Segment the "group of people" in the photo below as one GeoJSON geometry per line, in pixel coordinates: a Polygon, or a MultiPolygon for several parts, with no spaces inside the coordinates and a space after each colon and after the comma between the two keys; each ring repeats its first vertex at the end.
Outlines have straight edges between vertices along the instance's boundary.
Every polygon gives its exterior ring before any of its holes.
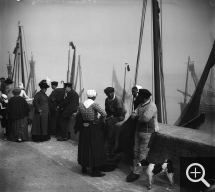
{"type": "MultiPolygon", "coordinates": [[[[1,100],[0,105],[0,113],[1,125],[8,140],[16,141],[20,142],[28,139],[28,123],[32,122],[31,133],[33,141],[46,141],[50,139],[50,135],[58,135],[57,141],[66,141],[69,137],[69,124],[71,120],[76,120],[74,128],[75,133],[79,132],[78,152],[78,162],[81,166],[83,175],[88,172],[88,168],[92,168],[91,176],[96,177],[101,177],[105,175],[100,168],[112,161],[117,156],[116,149],[116,123],[125,120],[126,110],[123,102],[121,98],[115,94],[113,87],[107,87],[104,91],[107,97],[105,100],[105,110],[95,101],[98,93],[93,89],[86,91],[87,99],[83,102],[79,103],[79,96],[73,89],[71,83],[64,83],[64,88],[58,88],[58,82],[54,81],[50,83],[53,90],[49,96],[46,95],[47,88],[50,87],[45,79],[39,83],[40,90],[35,95],[33,99],[34,113],[32,121],[29,121],[29,105],[26,101],[27,95],[21,91],[24,90],[23,83],[21,87],[10,88],[13,82],[10,78],[1,83],[1,84],[0,91],[0,96],[1,100]]],[[[137,85],[132,88],[133,102],[133,111],[130,117],[133,121],[137,122],[135,127],[130,128],[135,130],[134,156],[134,170],[127,176],[126,181],[131,182],[139,178],[141,172],[140,168],[136,166],[138,162],[144,160],[148,166],[147,155],[149,150],[148,143],[152,132],[159,131],[157,119],[157,108],[150,98],[151,94],[148,90],[137,85]]]]}

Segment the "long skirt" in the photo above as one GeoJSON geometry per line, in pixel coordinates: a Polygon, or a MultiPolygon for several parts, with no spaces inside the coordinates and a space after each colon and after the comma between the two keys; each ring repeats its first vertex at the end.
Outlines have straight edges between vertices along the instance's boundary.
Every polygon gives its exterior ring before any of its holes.
{"type": "Polygon", "coordinates": [[[15,141],[17,141],[17,139],[22,139],[24,141],[28,140],[28,117],[24,117],[23,119],[15,120],[9,119],[8,122],[8,140],[15,141]]]}
{"type": "Polygon", "coordinates": [[[91,122],[90,122],[88,127],[84,127],[82,123],[80,132],[79,136],[78,153],[78,162],[81,166],[86,167],[97,167],[107,162],[106,151],[105,153],[104,142],[103,131],[100,125],[98,124],[96,124],[96,125],[91,122]]]}

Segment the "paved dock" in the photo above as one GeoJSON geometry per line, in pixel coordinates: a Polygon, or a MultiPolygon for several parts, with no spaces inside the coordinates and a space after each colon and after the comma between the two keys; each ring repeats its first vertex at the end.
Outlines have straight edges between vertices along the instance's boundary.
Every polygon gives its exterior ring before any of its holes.
{"type": "MultiPolygon", "coordinates": [[[[81,172],[81,168],[77,162],[77,143],[71,140],[63,142],[58,142],[55,137],[52,137],[50,141],[39,143],[28,141],[20,143],[5,141],[2,140],[2,135],[0,135],[0,155],[1,159],[0,164],[0,192],[35,192],[39,191],[46,192],[98,192],[144,192],[148,191],[153,192],[160,192],[167,191],[168,184],[168,180],[162,177],[156,179],[152,190],[147,190],[146,186],[147,184],[147,178],[144,172],[139,180],[132,183],[129,183],[125,181],[126,176],[130,173],[131,167],[125,163],[121,162],[115,171],[111,172],[107,172],[105,177],[99,178],[93,178],[89,175],[83,175],[81,172]]],[[[169,191],[180,192],[179,186],[175,184],[174,188],[169,191]]]]}

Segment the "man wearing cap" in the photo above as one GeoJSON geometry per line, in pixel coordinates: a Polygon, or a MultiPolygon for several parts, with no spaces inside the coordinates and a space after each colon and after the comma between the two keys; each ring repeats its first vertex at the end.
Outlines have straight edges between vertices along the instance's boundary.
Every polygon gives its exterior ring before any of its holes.
{"type": "Polygon", "coordinates": [[[149,151],[148,145],[152,132],[156,132],[159,130],[157,118],[157,109],[156,104],[152,102],[150,98],[151,94],[147,89],[139,89],[139,93],[138,98],[140,101],[140,103],[135,111],[135,112],[132,113],[131,118],[137,120],[137,122],[135,135],[134,156],[133,162],[134,168],[133,172],[128,175],[126,179],[127,182],[132,182],[138,179],[143,170],[143,167],[138,167],[137,164],[140,161],[145,160],[145,166],[148,166],[147,156],[149,151]]]}
{"type": "Polygon", "coordinates": [[[60,104],[58,109],[59,113],[59,118],[60,122],[59,123],[60,125],[61,137],[56,140],[60,141],[64,141],[68,140],[69,135],[68,134],[68,129],[70,118],[72,117],[73,113],[76,113],[78,109],[79,103],[79,97],[77,93],[72,88],[72,83],[64,83],[65,93],[65,97],[61,104],[60,104]]]}
{"type": "Polygon", "coordinates": [[[107,87],[104,91],[104,92],[107,96],[107,98],[105,100],[105,110],[107,114],[105,140],[106,140],[105,145],[106,150],[107,152],[107,156],[108,158],[112,158],[113,154],[113,150],[115,146],[115,133],[116,135],[115,125],[116,123],[124,120],[125,118],[126,111],[122,99],[116,95],[115,95],[113,87],[107,87]]]}
{"type": "Polygon", "coordinates": [[[56,127],[57,129],[57,108],[63,100],[64,98],[63,99],[65,92],[66,91],[62,88],[57,88],[58,86],[58,82],[56,81],[52,81],[51,83],[51,87],[53,90],[49,96],[49,105],[51,121],[51,135],[55,135],[57,132],[56,127]]]}
{"type": "Polygon", "coordinates": [[[142,89],[142,87],[138,85],[134,85],[136,86],[132,87],[132,91],[133,101],[133,110],[135,110],[138,106],[140,104],[140,100],[139,102],[138,97],[139,89],[142,89]]]}

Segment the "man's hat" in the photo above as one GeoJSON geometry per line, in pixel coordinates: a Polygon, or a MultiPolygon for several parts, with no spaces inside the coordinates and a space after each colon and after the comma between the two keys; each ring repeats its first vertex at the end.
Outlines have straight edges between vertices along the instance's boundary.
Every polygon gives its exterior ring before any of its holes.
{"type": "Polygon", "coordinates": [[[112,87],[108,87],[105,89],[104,90],[105,93],[110,93],[114,92],[114,88],[112,87]]]}
{"type": "Polygon", "coordinates": [[[58,86],[58,82],[56,81],[52,81],[51,84],[52,85],[58,86]]]}
{"type": "Polygon", "coordinates": [[[11,80],[13,79],[7,78],[5,81],[6,84],[10,84],[15,83],[11,80]]]}
{"type": "Polygon", "coordinates": [[[49,88],[51,86],[48,85],[46,80],[42,80],[38,85],[41,87],[39,88],[49,88]]]}
{"type": "Polygon", "coordinates": [[[145,98],[149,98],[151,96],[151,92],[149,90],[145,89],[139,89],[139,95],[145,98]]]}
{"type": "Polygon", "coordinates": [[[73,84],[71,83],[64,83],[64,88],[67,87],[72,87],[73,84]]]}

